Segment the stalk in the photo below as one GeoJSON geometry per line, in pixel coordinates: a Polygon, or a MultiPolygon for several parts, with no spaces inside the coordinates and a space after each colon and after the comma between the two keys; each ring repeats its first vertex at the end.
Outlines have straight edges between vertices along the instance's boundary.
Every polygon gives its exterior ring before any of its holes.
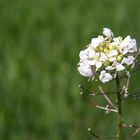
{"type": "Polygon", "coordinates": [[[116,78],[116,82],[117,92],[116,91],[117,96],[117,100],[118,106],[117,105],[118,110],[117,117],[118,121],[117,126],[117,139],[115,140],[122,140],[122,125],[123,121],[122,114],[122,104],[121,91],[120,82],[118,74],[117,74],[116,78]]]}

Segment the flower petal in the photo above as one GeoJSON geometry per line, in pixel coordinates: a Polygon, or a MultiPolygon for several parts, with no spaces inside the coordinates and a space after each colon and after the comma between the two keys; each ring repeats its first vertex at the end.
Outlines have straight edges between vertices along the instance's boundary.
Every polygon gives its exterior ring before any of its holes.
{"type": "Polygon", "coordinates": [[[109,70],[114,70],[115,68],[111,66],[108,66],[104,69],[109,70]]]}
{"type": "Polygon", "coordinates": [[[112,37],[113,36],[113,32],[108,28],[103,28],[103,34],[108,38],[112,37]]]}
{"type": "Polygon", "coordinates": [[[102,42],[103,44],[104,38],[102,36],[98,36],[98,38],[92,38],[91,42],[91,46],[94,48],[95,48],[101,44],[102,42]]]}
{"type": "Polygon", "coordinates": [[[118,51],[116,50],[111,50],[109,54],[107,55],[110,57],[112,57],[118,55],[118,51]]]}
{"type": "Polygon", "coordinates": [[[102,66],[102,62],[98,61],[96,63],[96,67],[97,69],[101,67],[102,66]]]}
{"type": "Polygon", "coordinates": [[[105,83],[111,81],[113,78],[111,74],[110,73],[106,73],[105,69],[104,71],[103,69],[100,74],[99,78],[101,81],[101,82],[105,83]]]}
{"type": "Polygon", "coordinates": [[[132,56],[128,56],[128,57],[123,59],[122,62],[122,64],[125,64],[130,65],[134,63],[135,58],[132,56]]]}
{"type": "Polygon", "coordinates": [[[82,63],[80,63],[78,69],[79,73],[84,76],[87,77],[92,77],[93,75],[93,73],[91,67],[88,65],[86,65],[82,63]]]}
{"type": "Polygon", "coordinates": [[[121,71],[125,69],[125,68],[122,64],[118,63],[116,66],[116,71],[121,71]]]}

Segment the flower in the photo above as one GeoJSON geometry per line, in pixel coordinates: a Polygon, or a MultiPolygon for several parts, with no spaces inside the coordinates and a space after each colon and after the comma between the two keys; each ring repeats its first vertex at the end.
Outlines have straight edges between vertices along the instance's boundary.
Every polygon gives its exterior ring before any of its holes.
{"type": "Polygon", "coordinates": [[[123,54],[125,54],[129,52],[132,53],[137,52],[136,40],[135,39],[131,39],[131,38],[132,37],[128,36],[121,42],[120,47],[120,52],[123,54]]]}
{"type": "Polygon", "coordinates": [[[91,68],[90,65],[84,64],[85,63],[80,63],[78,69],[79,73],[84,76],[87,77],[93,77],[93,73],[91,68]]]}
{"type": "Polygon", "coordinates": [[[85,50],[80,51],[79,58],[80,56],[80,60],[78,66],[78,70],[80,74],[91,79],[98,79],[98,77],[100,81],[104,83],[108,82],[112,80],[116,73],[123,71],[127,71],[129,67],[132,68],[135,66],[135,57],[137,54],[137,47],[136,40],[131,38],[130,36],[125,37],[124,40],[121,36],[117,37],[114,37],[113,33],[110,29],[106,28],[103,29],[103,34],[104,36],[99,35],[97,38],[92,38],[91,41],[85,50]]]}
{"type": "Polygon", "coordinates": [[[99,46],[100,44],[104,42],[104,40],[103,36],[98,36],[98,38],[92,38],[91,43],[91,47],[95,48],[99,46]]]}
{"type": "Polygon", "coordinates": [[[107,28],[103,28],[103,34],[108,38],[112,37],[113,36],[113,32],[109,29],[107,28]]]}
{"type": "Polygon", "coordinates": [[[125,64],[130,65],[134,63],[135,58],[132,56],[128,56],[127,58],[123,58],[122,63],[123,64],[125,64]]]}
{"type": "Polygon", "coordinates": [[[116,61],[114,61],[112,65],[113,66],[107,66],[105,69],[110,71],[111,70],[121,71],[125,69],[125,67],[121,64],[116,61]]]}
{"type": "Polygon", "coordinates": [[[113,64],[115,67],[116,71],[121,71],[125,69],[125,67],[121,64],[115,61],[113,64]]]}
{"type": "Polygon", "coordinates": [[[103,83],[105,83],[111,81],[113,78],[111,74],[110,73],[106,73],[106,71],[104,70],[102,71],[101,72],[99,78],[103,83]]]}
{"type": "Polygon", "coordinates": [[[132,53],[137,52],[137,48],[136,41],[135,39],[132,39],[129,45],[129,52],[132,53]]]}

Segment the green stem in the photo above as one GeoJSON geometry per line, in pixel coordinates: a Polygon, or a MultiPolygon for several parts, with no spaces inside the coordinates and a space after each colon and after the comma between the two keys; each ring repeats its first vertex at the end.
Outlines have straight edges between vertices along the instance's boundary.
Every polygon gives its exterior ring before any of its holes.
{"type": "Polygon", "coordinates": [[[119,78],[117,73],[116,80],[117,91],[117,95],[118,109],[118,118],[117,131],[117,140],[122,140],[122,125],[123,121],[122,116],[122,104],[121,91],[119,78]]]}

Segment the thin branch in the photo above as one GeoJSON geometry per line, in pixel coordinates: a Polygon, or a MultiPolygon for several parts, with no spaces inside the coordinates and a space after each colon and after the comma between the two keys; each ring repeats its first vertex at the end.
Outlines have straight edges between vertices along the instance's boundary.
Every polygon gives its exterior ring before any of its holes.
{"type": "Polygon", "coordinates": [[[122,98],[122,100],[124,100],[128,99],[132,97],[136,99],[134,100],[139,99],[140,99],[140,95],[135,94],[133,93],[134,94],[130,94],[126,97],[122,98]]]}
{"type": "Polygon", "coordinates": [[[123,126],[121,127],[128,128],[136,129],[134,133],[133,132],[132,136],[136,136],[140,131],[140,125],[127,124],[123,123],[122,125],[123,126]]]}
{"type": "Polygon", "coordinates": [[[110,106],[117,110],[117,107],[115,106],[107,95],[106,93],[105,95],[104,89],[103,91],[102,87],[99,86],[99,89],[101,92],[106,101],[108,102],[110,106]]]}
{"type": "Polygon", "coordinates": [[[111,139],[117,138],[117,136],[109,136],[107,137],[99,136],[96,134],[94,133],[96,132],[92,132],[94,131],[90,129],[92,128],[88,128],[88,130],[92,136],[98,139],[102,139],[103,140],[108,139],[106,140],[111,139]]]}
{"type": "Polygon", "coordinates": [[[136,136],[140,131],[140,128],[137,128],[133,134],[132,135],[132,136],[136,136]]]}
{"type": "Polygon", "coordinates": [[[137,94],[140,94],[140,89],[137,89],[133,92],[135,93],[131,93],[127,96],[122,98],[122,100],[125,100],[129,98],[134,97],[136,99],[140,99],[140,95],[137,94]]]}
{"type": "Polygon", "coordinates": [[[124,87],[125,96],[128,96],[128,90],[130,78],[130,74],[127,70],[126,75],[126,83],[124,87]]]}
{"type": "Polygon", "coordinates": [[[136,128],[134,129],[140,128],[140,125],[127,124],[123,123],[122,126],[122,127],[127,128],[136,128]]]}
{"type": "Polygon", "coordinates": [[[108,107],[104,107],[99,105],[96,105],[96,108],[104,110],[107,112],[118,112],[118,110],[109,108],[108,107]]]}
{"type": "MultiPolygon", "coordinates": [[[[109,92],[107,93],[107,92],[103,94],[110,95],[115,95],[116,92],[109,92]]],[[[94,94],[89,94],[94,96],[103,95],[102,93],[101,93],[98,93],[94,94]]]]}
{"type": "Polygon", "coordinates": [[[101,137],[95,134],[91,129],[92,128],[88,128],[88,130],[92,136],[93,136],[98,139],[101,139],[101,137]]]}
{"type": "Polygon", "coordinates": [[[92,99],[92,101],[85,97],[86,101],[92,105],[96,108],[98,109],[105,110],[107,112],[118,112],[118,110],[109,108],[108,107],[104,107],[99,105],[94,101],[92,99]]]}
{"type": "MultiPolygon", "coordinates": [[[[79,84],[79,88],[83,91],[89,93],[89,95],[97,96],[100,95],[104,95],[102,94],[104,93],[97,93],[94,91],[89,90],[84,87],[80,85],[79,84]]],[[[116,94],[116,92],[114,90],[113,92],[109,92],[103,94],[110,95],[111,94],[117,95],[116,94]]]]}

